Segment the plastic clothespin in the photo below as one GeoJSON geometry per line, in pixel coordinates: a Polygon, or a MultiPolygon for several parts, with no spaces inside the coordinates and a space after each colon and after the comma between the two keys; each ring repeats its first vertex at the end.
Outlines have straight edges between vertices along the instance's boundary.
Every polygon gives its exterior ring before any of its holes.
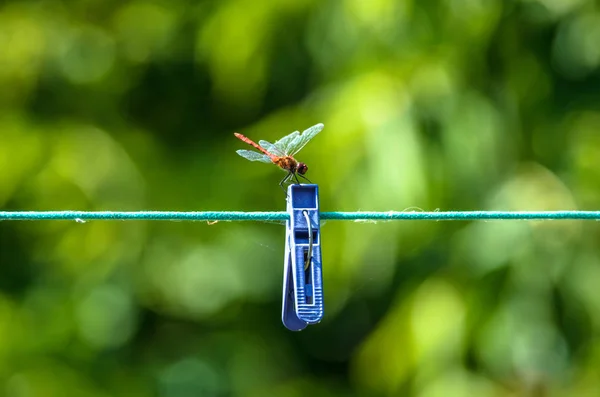
{"type": "Polygon", "coordinates": [[[287,211],[291,218],[286,223],[286,240],[283,288],[282,321],[287,328],[294,331],[299,331],[307,327],[307,325],[320,322],[324,313],[322,275],[320,223],[318,189],[317,184],[293,184],[288,187],[287,202],[287,211]]]}

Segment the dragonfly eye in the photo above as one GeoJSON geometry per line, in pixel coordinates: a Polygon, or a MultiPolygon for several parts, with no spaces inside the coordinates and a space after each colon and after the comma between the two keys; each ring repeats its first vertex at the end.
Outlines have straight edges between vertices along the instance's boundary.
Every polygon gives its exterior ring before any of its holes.
{"type": "Polygon", "coordinates": [[[297,172],[301,175],[303,175],[307,172],[308,168],[306,164],[304,163],[299,163],[297,168],[297,172]]]}

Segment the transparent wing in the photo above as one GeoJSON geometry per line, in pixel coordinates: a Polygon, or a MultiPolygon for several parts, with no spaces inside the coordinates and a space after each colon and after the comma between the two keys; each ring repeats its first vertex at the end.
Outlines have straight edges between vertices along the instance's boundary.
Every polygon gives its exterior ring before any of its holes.
{"type": "Polygon", "coordinates": [[[282,152],[285,155],[291,155],[290,144],[301,134],[297,131],[294,132],[276,141],[274,145],[276,146],[278,150],[282,152]]]}
{"type": "Polygon", "coordinates": [[[294,155],[300,151],[306,144],[324,128],[324,124],[320,123],[311,127],[306,130],[299,136],[295,137],[294,141],[289,144],[290,155],[294,155]]]}
{"type": "Polygon", "coordinates": [[[243,157],[251,161],[259,161],[265,163],[272,163],[271,159],[266,155],[261,153],[256,152],[249,150],[237,150],[236,153],[242,157],[243,157]]]}
{"type": "Polygon", "coordinates": [[[259,144],[261,146],[269,152],[277,156],[284,156],[284,153],[277,147],[273,144],[267,141],[261,140],[260,139],[259,144]]]}

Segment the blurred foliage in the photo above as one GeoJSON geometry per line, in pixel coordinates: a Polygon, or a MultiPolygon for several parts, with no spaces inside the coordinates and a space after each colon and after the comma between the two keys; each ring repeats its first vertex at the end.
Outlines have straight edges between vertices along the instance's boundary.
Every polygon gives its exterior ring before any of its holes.
{"type": "MultiPolygon", "coordinates": [[[[283,210],[286,204],[277,183],[283,175],[276,167],[247,162],[233,152],[246,147],[231,134],[238,130],[252,138],[272,140],[322,121],[326,128],[298,156],[310,166],[309,178],[320,185],[323,210],[526,210],[599,209],[600,196],[600,7],[595,0],[243,0],[197,1],[175,0],[102,1],[6,0],[0,3],[0,207],[4,210],[283,210]]],[[[288,332],[280,322],[284,232],[280,224],[153,222],[55,222],[0,222],[0,395],[12,396],[340,396],[600,396],[600,229],[594,222],[327,222],[322,229],[327,319],[300,333],[288,332]]]]}

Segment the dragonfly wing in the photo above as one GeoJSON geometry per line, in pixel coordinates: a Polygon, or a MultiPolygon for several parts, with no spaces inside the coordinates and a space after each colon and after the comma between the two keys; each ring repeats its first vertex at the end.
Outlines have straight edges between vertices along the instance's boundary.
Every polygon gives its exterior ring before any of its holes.
{"type": "Polygon", "coordinates": [[[260,139],[259,144],[261,146],[269,152],[277,156],[284,156],[284,153],[279,150],[275,145],[267,141],[261,140],[260,139]]]}
{"type": "Polygon", "coordinates": [[[249,150],[237,150],[236,153],[242,157],[246,158],[247,160],[254,161],[259,161],[265,163],[272,163],[271,159],[266,155],[261,153],[256,152],[249,150]]]}
{"type": "Polygon", "coordinates": [[[291,153],[291,145],[300,134],[298,131],[296,131],[276,141],[274,145],[285,155],[290,155],[291,153]]]}
{"type": "Polygon", "coordinates": [[[311,127],[306,130],[300,135],[291,143],[290,154],[294,155],[300,151],[306,144],[324,128],[324,124],[320,123],[311,127]]]}

